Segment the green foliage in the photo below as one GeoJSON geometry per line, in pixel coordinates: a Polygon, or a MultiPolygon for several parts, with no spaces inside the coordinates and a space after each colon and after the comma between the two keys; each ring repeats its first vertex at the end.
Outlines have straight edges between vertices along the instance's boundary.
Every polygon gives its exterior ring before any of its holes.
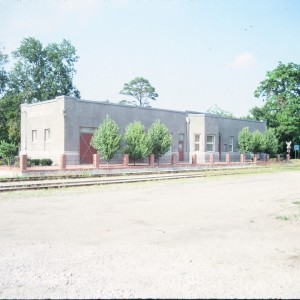
{"type": "Polygon", "coordinates": [[[251,134],[251,136],[250,151],[251,152],[255,154],[262,152],[265,150],[265,140],[263,134],[257,130],[251,134]]]}
{"type": "Polygon", "coordinates": [[[16,95],[10,93],[6,93],[4,97],[0,101],[0,139],[7,141],[8,143],[19,144],[20,140],[20,110],[21,98],[16,95]]]}
{"type": "Polygon", "coordinates": [[[136,159],[142,159],[146,157],[149,153],[147,142],[147,140],[144,127],[141,123],[136,121],[137,122],[131,123],[126,127],[126,128],[124,136],[124,140],[125,146],[124,153],[128,154],[130,159],[133,159],[135,165],[135,163],[136,159]]]}
{"type": "Polygon", "coordinates": [[[145,79],[141,77],[136,77],[136,78],[132,80],[128,83],[125,83],[123,88],[120,92],[120,94],[132,97],[135,99],[131,101],[127,100],[123,100],[119,103],[124,104],[131,104],[141,106],[150,107],[149,102],[151,100],[156,100],[157,96],[159,95],[155,92],[155,88],[151,86],[151,85],[148,80],[145,79]]]}
{"type": "Polygon", "coordinates": [[[243,153],[251,152],[255,154],[262,152],[272,155],[276,154],[276,153],[278,149],[278,141],[275,134],[274,129],[269,128],[265,133],[262,133],[257,130],[252,133],[250,132],[248,127],[244,127],[240,132],[238,138],[238,144],[239,150],[242,154],[243,153]]]}
{"type": "Polygon", "coordinates": [[[8,61],[8,56],[5,54],[0,50],[0,97],[3,92],[4,92],[8,82],[8,75],[4,67],[4,66],[8,61]]]}
{"type": "Polygon", "coordinates": [[[207,111],[209,113],[224,117],[233,118],[234,118],[234,115],[232,113],[221,108],[216,105],[212,106],[214,107],[210,107],[207,111]]]}
{"type": "Polygon", "coordinates": [[[111,120],[107,115],[105,119],[103,122],[95,132],[93,136],[91,141],[91,145],[100,153],[101,157],[108,162],[114,157],[120,148],[120,144],[122,138],[119,132],[119,128],[115,121],[111,120]]]}
{"type": "Polygon", "coordinates": [[[292,63],[284,64],[279,62],[278,66],[272,71],[267,72],[266,79],[260,83],[254,94],[256,97],[260,97],[266,102],[262,108],[256,107],[250,111],[256,120],[266,119],[268,127],[274,128],[277,137],[282,151],[285,151],[285,142],[289,140],[299,142],[300,140],[300,117],[299,119],[300,111],[300,65],[292,63]]]}
{"type": "Polygon", "coordinates": [[[244,153],[251,152],[251,138],[252,136],[250,130],[249,132],[249,127],[244,127],[240,132],[238,136],[238,148],[241,153],[244,153]]]}
{"type": "Polygon", "coordinates": [[[45,158],[41,159],[28,159],[27,162],[28,166],[51,166],[53,163],[54,162],[50,159],[45,158]]]}
{"type": "Polygon", "coordinates": [[[0,138],[8,142],[18,144],[20,141],[20,104],[25,102],[30,103],[48,100],[63,95],[80,97],[80,93],[74,86],[72,82],[75,72],[74,65],[78,58],[76,54],[76,50],[69,41],[63,40],[60,44],[52,43],[44,48],[39,40],[31,37],[22,40],[19,48],[12,53],[15,60],[12,70],[8,73],[4,71],[4,65],[9,58],[0,51],[0,96],[3,95],[0,99],[0,138]]]}
{"type": "Polygon", "coordinates": [[[78,60],[78,56],[76,54],[76,50],[69,41],[63,40],[61,44],[53,43],[44,48],[40,41],[34,38],[30,37],[25,39],[21,42],[21,46],[17,50],[13,52],[13,57],[17,60],[10,74],[10,81],[9,85],[11,90],[18,94],[22,95],[23,102],[30,103],[40,101],[48,100],[60,95],[75,96],[80,98],[80,93],[73,85],[72,80],[75,73],[74,64],[78,60]]]}
{"type": "Polygon", "coordinates": [[[4,141],[1,141],[0,144],[0,157],[2,157],[6,163],[6,164],[10,164],[12,159],[17,153],[17,146],[13,144],[8,143],[4,141]]]}
{"type": "Polygon", "coordinates": [[[263,136],[264,138],[265,147],[263,151],[268,154],[273,155],[277,153],[278,149],[278,140],[275,134],[275,130],[272,128],[268,128],[266,132],[265,132],[263,136]]]}
{"type": "Polygon", "coordinates": [[[169,149],[171,145],[172,139],[171,135],[168,130],[167,127],[158,120],[151,125],[151,126],[148,131],[147,137],[148,141],[148,146],[149,152],[150,154],[154,154],[155,158],[159,161],[159,158],[166,153],[169,149]]]}

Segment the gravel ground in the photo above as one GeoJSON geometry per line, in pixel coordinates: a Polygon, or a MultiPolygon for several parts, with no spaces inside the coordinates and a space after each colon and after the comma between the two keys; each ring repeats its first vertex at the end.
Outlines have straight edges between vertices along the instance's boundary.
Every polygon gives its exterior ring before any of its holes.
{"type": "Polygon", "coordinates": [[[212,298],[300,298],[300,171],[180,180],[110,186],[41,191],[34,191],[0,194],[0,298],[212,298]]]}

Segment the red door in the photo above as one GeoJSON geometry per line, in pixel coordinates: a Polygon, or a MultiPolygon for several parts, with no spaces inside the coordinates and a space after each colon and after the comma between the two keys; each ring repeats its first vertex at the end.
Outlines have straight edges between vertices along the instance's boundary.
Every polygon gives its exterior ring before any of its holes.
{"type": "Polygon", "coordinates": [[[90,144],[90,142],[92,138],[93,135],[89,133],[81,133],[80,136],[80,163],[83,164],[92,164],[93,162],[93,154],[96,154],[97,152],[90,144]]]}

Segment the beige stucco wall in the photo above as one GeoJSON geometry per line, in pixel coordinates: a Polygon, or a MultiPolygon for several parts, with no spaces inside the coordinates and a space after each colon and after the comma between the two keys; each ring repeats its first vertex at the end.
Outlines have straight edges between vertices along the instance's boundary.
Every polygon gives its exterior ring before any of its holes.
{"type": "Polygon", "coordinates": [[[201,163],[205,162],[205,115],[203,114],[188,114],[187,119],[187,121],[189,141],[190,162],[191,162],[191,158],[193,154],[196,154],[197,158],[197,163],[201,163]],[[200,135],[199,147],[199,151],[195,151],[195,137],[196,133],[200,135]]]}
{"type": "Polygon", "coordinates": [[[29,158],[50,158],[57,163],[61,154],[64,153],[64,139],[65,135],[64,130],[64,97],[59,97],[54,100],[32,104],[23,104],[21,107],[21,154],[27,154],[29,158]],[[50,129],[50,139],[45,142],[45,129],[50,129]],[[33,129],[37,131],[36,141],[32,141],[32,133],[33,129]]]}

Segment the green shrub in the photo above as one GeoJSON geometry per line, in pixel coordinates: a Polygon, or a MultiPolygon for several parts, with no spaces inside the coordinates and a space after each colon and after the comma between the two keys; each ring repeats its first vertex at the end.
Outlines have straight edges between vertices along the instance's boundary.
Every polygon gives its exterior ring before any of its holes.
{"type": "Polygon", "coordinates": [[[13,159],[17,152],[17,148],[18,149],[16,145],[8,143],[4,141],[0,141],[0,157],[2,157],[5,163],[5,164],[10,165],[13,161],[13,159]]]}
{"type": "Polygon", "coordinates": [[[40,159],[40,165],[43,166],[51,166],[53,162],[51,159],[50,159],[44,158],[46,159],[40,159]]]}
{"type": "Polygon", "coordinates": [[[29,167],[34,166],[51,166],[53,162],[51,159],[45,158],[43,159],[29,159],[27,160],[27,164],[29,167]]]}

